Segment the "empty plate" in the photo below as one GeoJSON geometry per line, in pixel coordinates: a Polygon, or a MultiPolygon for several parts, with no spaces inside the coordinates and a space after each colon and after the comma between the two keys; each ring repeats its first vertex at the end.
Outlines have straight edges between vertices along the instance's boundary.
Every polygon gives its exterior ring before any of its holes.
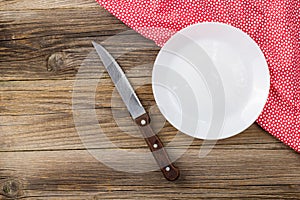
{"type": "Polygon", "coordinates": [[[222,23],[200,23],[188,27],[175,34],[164,46],[159,53],[155,62],[153,71],[152,82],[153,91],[156,102],[161,112],[170,123],[176,128],[182,132],[191,136],[202,139],[222,139],[230,137],[241,132],[250,126],[257,118],[261,112],[267,100],[270,84],[270,78],[267,64],[264,56],[259,47],[247,34],[236,28],[222,23]]]}

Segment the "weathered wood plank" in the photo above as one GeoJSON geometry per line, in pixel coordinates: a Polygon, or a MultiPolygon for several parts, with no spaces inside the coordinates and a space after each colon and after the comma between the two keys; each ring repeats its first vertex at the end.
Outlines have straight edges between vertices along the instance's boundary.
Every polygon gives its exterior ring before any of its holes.
{"type": "Polygon", "coordinates": [[[0,10],[6,11],[21,10],[29,10],[40,9],[44,10],[53,9],[62,9],[71,8],[84,9],[94,7],[99,5],[95,2],[97,1],[89,0],[50,0],[52,1],[46,0],[32,0],[28,1],[24,0],[1,0],[0,3],[0,10]]]}
{"type": "MultiPolygon", "coordinates": [[[[71,110],[53,111],[51,113],[7,116],[1,116],[1,125],[2,139],[0,143],[1,151],[13,151],[51,149],[83,149],[83,146],[76,131],[71,110]]],[[[115,108],[118,116],[114,118],[110,108],[101,108],[96,110],[100,125],[105,134],[115,143],[122,147],[146,147],[143,140],[131,136],[139,136],[139,130],[132,121],[126,109],[115,108]]],[[[286,150],[287,148],[280,142],[274,139],[263,131],[256,125],[254,125],[243,133],[228,140],[219,141],[216,147],[221,149],[225,148],[252,149],[261,149],[286,150]]],[[[165,143],[170,142],[173,138],[177,131],[167,123],[164,128],[160,131],[160,135],[165,143]]],[[[154,125],[154,129],[158,131],[163,127],[164,122],[163,117],[154,113],[153,120],[159,122],[154,125]]],[[[201,145],[201,141],[197,141],[194,145],[196,149],[201,145]]],[[[94,148],[98,148],[97,143],[91,144],[94,148]]],[[[95,139],[99,137],[95,132],[93,136],[95,139]]],[[[184,142],[185,136],[180,141],[184,142]]]]}
{"type": "Polygon", "coordinates": [[[209,156],[201,159],[197,157],[197,150],[189,150],[184,157],[180,158],[177,164],[182,170],[182,176],[177,182],[171,183],[164,180],[159,171],[142,174],[133,174],[121,172],[117,172],[105,166],[93,158],[85,150],[75,151],[11,152],[1,153],[0,162],[6,167],[1,174],[1,185],[5,184],[9,179],[19,183],[19,197],[45,198],[52,197],[65,197],[72,196],[76,198],[80,196],[85,199],[109,199],[152,198],[165,199],[167,194],[168,198],[175,199],[222,198],[240,198],[244,197],[273,199],[277,198],[284,199],[295,199],[299,197],[298,193],[300,188],[299,179],[299,157],[295,153],[291,152],[280,158],[283,165],[273,165],[278,162],[277,151],[250,149],[247,153],[243,150],[230,149],[221,151],[213,150],[209,156]],[[22,165],[18,164],[22,161],[22,165]]]}

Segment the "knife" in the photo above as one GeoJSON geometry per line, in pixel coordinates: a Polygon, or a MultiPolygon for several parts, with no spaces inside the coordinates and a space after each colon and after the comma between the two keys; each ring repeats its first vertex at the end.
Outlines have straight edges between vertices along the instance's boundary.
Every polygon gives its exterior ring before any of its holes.
{"type": "Polygon", "coordinates": [[[104,47],[97,43],[93,41],[92,43],[96,51],[103,63],[120,95],[128,110],[132,118],[138,126],[157,163],[161,170],[165,178],[170,181],[174,181],[179,177],[180,173],[179,169],[174,166],[171,161],[161,141],[150,126],[150,118],[148,114],[145,110],[128,80],[118,63],[116,61],[104,47]]]}

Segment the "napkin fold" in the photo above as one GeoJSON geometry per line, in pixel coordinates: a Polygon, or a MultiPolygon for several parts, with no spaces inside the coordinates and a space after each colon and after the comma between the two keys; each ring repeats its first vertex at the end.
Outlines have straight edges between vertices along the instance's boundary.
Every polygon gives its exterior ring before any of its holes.
{"type": "Polygon", "coordinates": [[[257,120],[257,123],[264,129],[274,136],[300,153],[300,58],[300,0],[192,0],[96,0],[99,4],[127,25],[144,36],[156,42],[157,46],[163,46],[168,39],[178,31],[192,24],[203,22],[222,22],[233,26],[242,30],[258,43],[267,60],[271,76],[271,85],[269,97],[262,113],[257,120]]]}

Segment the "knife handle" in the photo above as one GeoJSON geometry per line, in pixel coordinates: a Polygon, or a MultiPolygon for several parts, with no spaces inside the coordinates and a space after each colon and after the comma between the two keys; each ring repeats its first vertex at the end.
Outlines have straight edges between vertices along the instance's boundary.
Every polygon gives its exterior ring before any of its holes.
{"type": "Polygon", "coordinates": [[[179,169],[174,166],[170,160],[170,159],[163,145],[163,144],[159,138],[154,132],[152,128],[150,126],[150,119],[149,115],[146,113],[135,119],[135,121],[139,127],[143,135],[145,140],[151,151],[165,178],[170,181],[174,181],[179,178],[180,173],[179,169]]]}

